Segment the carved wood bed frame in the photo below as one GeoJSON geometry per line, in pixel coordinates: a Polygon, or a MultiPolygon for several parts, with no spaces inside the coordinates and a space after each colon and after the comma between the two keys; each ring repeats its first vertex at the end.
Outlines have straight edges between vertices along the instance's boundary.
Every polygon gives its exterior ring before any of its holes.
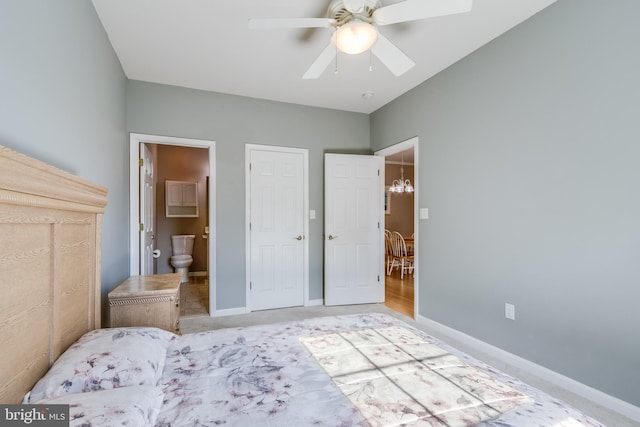
{"type": "Polygon", "coordinates": [[[0,290],[0,403],[19,403],[39,378],[43,376],[57,357],[84,333],[100,327],[101,311],[100,297],[101,293],[101,223],[106,204],[107,189],[4,147],[0,146],[0,290]]]}

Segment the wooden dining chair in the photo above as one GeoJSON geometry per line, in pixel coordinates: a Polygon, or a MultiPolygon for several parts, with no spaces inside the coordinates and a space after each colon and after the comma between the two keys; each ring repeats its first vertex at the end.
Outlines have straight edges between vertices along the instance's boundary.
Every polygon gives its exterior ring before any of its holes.
{"type": "Polygon", "coordinates": [[[394,268],[400,268],[401,279],[405,278],[403,273],[408,272],[413,275],[414,269],[414,256],[409,254],[408,254],[406,245],[403,237],[399,232],[395,231],[391,233],[391,239],[392,252],[391,263],[387,269],[387,274],[390,275],[394,268]]]}

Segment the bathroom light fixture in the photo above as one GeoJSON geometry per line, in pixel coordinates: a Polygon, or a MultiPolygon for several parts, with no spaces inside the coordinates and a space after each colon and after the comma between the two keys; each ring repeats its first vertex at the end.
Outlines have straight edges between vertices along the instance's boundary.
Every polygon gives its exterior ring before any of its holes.
{"type": "Polygon", "coordinates": [[[370,49],[372,45],[376,42],[378,35],[376,28],[372,24],[359,20],[354,20],[339,27],[336,32],[336,44],[338,49],[343,52],[349,54],[358,54],[370,49]]]}
{"type": "Polygon", "coordinates": [[[400,179],[397,179],[392,182],[392,186],[389,189],[390,192],[399,193],[410,193],[414,192],[414,188],[411,184],[410,180],[408,179],[405,180],[403,174],[403,155],[402,159],[400,171],[401,175],[400,179]]]}

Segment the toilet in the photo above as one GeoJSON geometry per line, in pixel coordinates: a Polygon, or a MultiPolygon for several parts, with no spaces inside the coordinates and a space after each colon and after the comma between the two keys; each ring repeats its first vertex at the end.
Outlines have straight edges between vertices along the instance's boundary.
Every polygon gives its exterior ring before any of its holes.
{"type": "Polygon", "coordinates": [[[181,273],[182,275],[181,283],[188,282],[188,270],[193,261],[192,254],[195,237],[195,235],[171,235],[172,250],[172,254],[170,261],[175,270],[176,273],[181,273]]]}

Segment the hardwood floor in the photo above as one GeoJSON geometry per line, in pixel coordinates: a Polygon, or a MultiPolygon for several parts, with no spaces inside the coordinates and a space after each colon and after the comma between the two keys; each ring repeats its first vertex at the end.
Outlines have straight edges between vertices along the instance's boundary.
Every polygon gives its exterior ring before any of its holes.
{"type": "Polygon", "coordinates": [[[414,319],[414,279],[412,275],[405,274],[404,278],[400,280],[400,273],[397,271],[393,271],[391,275],[385,277],[385,304],[388,308],[408,316],[414,319]]]}
{"type": "MultiPolygon", "coordinates": [[[[388,308],[413,318],[414,316],[414,278],[410,275],[405,275],[404,279],[400,279],[400,273],[395,271],[389,276],[385,276],[385,304],[388,308]]],[[[180,311],[180,316],[196,316],[208,314],[209,292],[209,287],[208,278],[201,276],[190,277],[188,282],[182,284],[180,291],[181,306],[180,311]]]]}

